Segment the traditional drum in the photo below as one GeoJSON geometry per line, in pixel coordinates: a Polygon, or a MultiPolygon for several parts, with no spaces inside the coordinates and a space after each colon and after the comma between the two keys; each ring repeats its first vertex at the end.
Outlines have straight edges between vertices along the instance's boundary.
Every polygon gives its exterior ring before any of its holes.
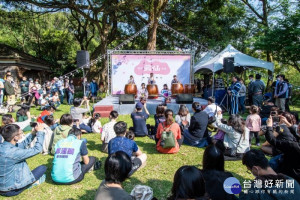
{"type": "Polygon", "coordinates": [[[171,87],[171,91],[173,96],[176,96],[178,94],[182,94],[184,90],[183,85],[180,83],[173,83],[171,87]]]}
{"type": "Polygon", "coordinates": [[[147,87],[148,94],[148,98],[151,98],[149,99],[154,98],[158,98],[158,94],[159,94],[157,85],[155,84],[148,84],[147,87]]]}
{"type": "Polygon", "coordinates": [[[195,85],[193,84],[185,84],[184,87],[184,93],[187,94],[191,94],[195,93],[195,85]]]}
{"type": "Polygon", "coordinates": [[[134,84],[126,84],[125,87],[124,91],[126,95],[127,94],[132,94],[136,95],[137,93],[137,86],[134,84]]]}

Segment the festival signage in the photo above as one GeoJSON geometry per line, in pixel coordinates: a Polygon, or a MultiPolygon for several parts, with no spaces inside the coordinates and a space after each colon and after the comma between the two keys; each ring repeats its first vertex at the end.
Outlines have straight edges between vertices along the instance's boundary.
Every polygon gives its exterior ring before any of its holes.
{"type": "Polygon", "coordinates": [[[164,84],[168,85],[169,89],[171,89],[171,82],[173,78],[173,75],[177,75],[178,80],[183,84],[187,84],[190,83],[191,61],[191,55],[157,55],[125,54],[113,54],[111,56],[112,78],[111,76],[112,90],[112,94],[124,94],[124,88],[129,78],[132,74],[136,83],[138,90],[143,82],[147,85],[149,74],[154,73],[155,80],[159,90],[162,89],[164,84]]]}

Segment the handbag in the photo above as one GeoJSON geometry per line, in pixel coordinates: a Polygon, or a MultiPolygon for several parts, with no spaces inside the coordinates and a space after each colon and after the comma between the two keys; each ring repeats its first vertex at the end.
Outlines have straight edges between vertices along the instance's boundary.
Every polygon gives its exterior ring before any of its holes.
{"type": "Polygon", "coordinates": [[[215,112],[213,116],[209,117],[208,122],[208,124],[211,124],[215,122],[216,121],[216,117],[215,117],[217,113],[217,103],[216,106],[215,112]]]}
{"type": "Polygon", "coordinates": [[[237,153],[237,149],[240,143],[242,137],[242,133],[238,143],[237,144],[236,148],[226,148],[224,154],[224,155],[232,157],[236,157],[237,153]]]}
{"type": "Polygon", "coordinates": [[[176,146],[176,143],[174,135],[172,131],[170,130],[173,124],[172,123],[169,129],[169,131],[166,131],[165,127],[164,126],[162,122],[162,125],[164,129],[164,131],[162,133],[160,145],[161,146],[166,149],[167,148],[172,148],[176,146]]]}
{"type": "Polygon", "coordinates": [[[186,120],[187,119],[187,115],[186,117],[185,115],[185,120],[183,120],[182,119],[181,117],[181,120],[180,126],[181,132],[185,132],[183,131],[188,128],[189,124],[189,123],[186,124],[188,125],[183,125],[182,122],[183,121],[185,121],[189,122],[186,120]]]}
{"type": "Polygon", "coordinates": [[[153,191],[151,187],[143,185],[136,185],[132,191],[131,191],[130,195],[134,197],[135,200],[152,200],[153,196],[153,191]]]}

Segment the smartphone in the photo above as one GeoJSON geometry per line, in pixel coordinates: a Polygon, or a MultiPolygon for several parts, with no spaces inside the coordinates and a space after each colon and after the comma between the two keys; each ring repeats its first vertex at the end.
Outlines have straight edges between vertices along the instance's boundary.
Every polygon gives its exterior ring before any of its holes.
{"type": "Polygon", "coordinates": [[[37,122],[30,122],[30,126],[34,128],[35,127],[37,126],[37,122]]]}
{"type": "Polygon", "coordinates": [[[272,119],[273,119],[273,123],[279,123],[280,119],[280,117],[277,117],[273,116],[272,119]]]}

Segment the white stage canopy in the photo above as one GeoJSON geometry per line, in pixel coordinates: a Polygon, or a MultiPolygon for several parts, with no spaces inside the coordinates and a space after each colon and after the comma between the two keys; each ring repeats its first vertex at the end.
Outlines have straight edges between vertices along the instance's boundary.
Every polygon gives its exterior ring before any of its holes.
{"type": "Polygon", "coordinates": [[[198,71],[208,72],[212,72],[214,73],[218,71],[223,69],[223,61],[225,57],[234,57],[234,66],[237,67],[256,67],[263,68],[269,70],[273,72],[274,70],[274,64],[270,62],[264,61],[247,55],[239,51],[229,44],[226,48],[214,57],[207,61],[204,59],[203,61],[202,59],[195,65],[193,70],[195,74],[198,71]]]}

